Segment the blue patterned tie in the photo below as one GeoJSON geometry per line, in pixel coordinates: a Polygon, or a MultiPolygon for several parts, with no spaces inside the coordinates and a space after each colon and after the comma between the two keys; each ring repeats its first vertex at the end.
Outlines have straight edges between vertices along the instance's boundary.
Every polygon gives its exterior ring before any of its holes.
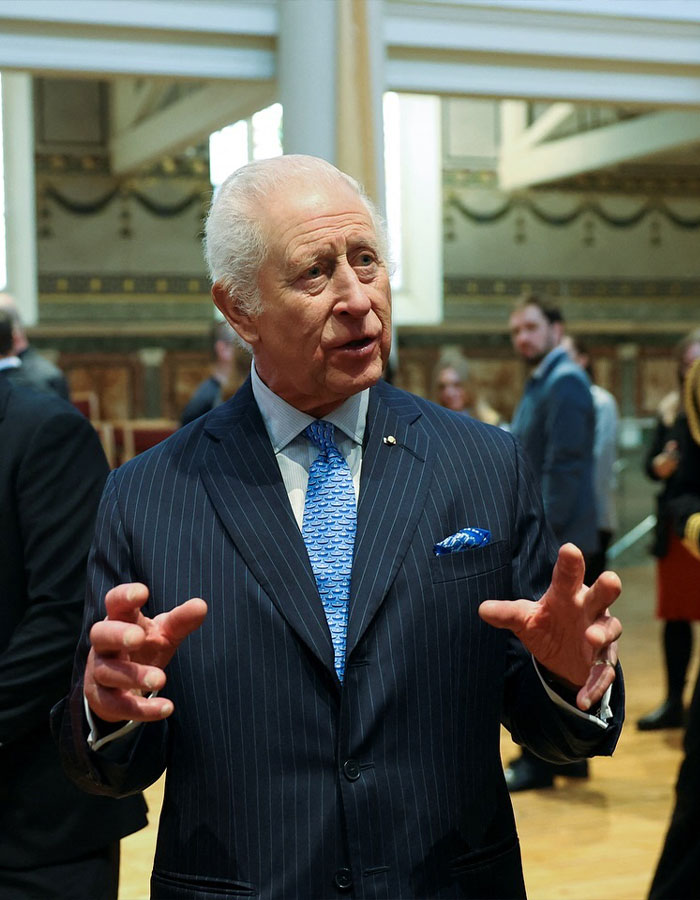
{"type": "Polygon", "coordinates": [[[302,532],[330,630],[335,654],[335,666],[339,679],[343,680],[345,664],[345,653],[351,574],[356,528],[356,503],[352,476],[348,464],[334,443],[334,427],[332,423],[318,419],[305,429],[304,434],[321,451],[310,467],[304,510],[302,532]]]}

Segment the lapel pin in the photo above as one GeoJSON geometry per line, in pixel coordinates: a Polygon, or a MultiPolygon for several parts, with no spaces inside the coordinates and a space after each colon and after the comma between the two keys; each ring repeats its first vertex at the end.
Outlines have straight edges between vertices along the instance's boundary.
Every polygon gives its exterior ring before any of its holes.
{"type": "Polygon", "coordinates": [[[397,442],[396,438],[392,435],[388,435],[383,438],[384,445],[385,444],[389,446],[393,446],[397,444],[397,442]]]}

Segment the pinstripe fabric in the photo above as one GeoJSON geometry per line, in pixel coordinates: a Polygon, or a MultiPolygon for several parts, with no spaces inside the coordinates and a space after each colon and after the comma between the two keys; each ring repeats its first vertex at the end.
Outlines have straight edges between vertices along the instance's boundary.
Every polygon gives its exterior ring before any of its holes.
{"type": "Polygon", "coordinates": [[[346,672],[342,689],[334,670],[332,646],[307,556],[264,427],[247,385],[229,402],[114,473],[105,494],[93,558],[86,626],[103,615],[100,598],[111,584],[136,577],[151,586],[150,615],[196,594],[205,598],[211,610],[202,628],[182,645],[169,668],[165,691],[176,705],[170,721],[139,728],[117,761],[86,752],[78,676],[88,639],[82,641],[74,691],[64,717],[63,745],[68,766],[85,788],[119,794],[144,786],[167,765],[167,784],[152,885],[154,897],[205,900],[229,896],[292,898],[516,897],[524,894],[517,839],[499,757],[499,723],[502,718],[518,738],[554,761],[614,749],[620,722],[605,732],[553,709],[522,646],[480,621],[476,610],[481,599],[537,596],[547,584],[553,553],[531,477],[525,475],[512,437],[381,384],[372,390],[365,437],[349,617],[346,672]],[[490,529],[492,543],[482,548],[435,558],[434,543],[468,525],[490,529]],[[335,876],[343,869],[352,886],[341,890],[335,876]]]}

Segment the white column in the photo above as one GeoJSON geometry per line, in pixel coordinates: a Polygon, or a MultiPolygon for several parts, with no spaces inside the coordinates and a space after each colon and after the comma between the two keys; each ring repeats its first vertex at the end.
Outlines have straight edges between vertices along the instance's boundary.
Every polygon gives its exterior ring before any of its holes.
{"type": "Polygon", "coordinates": [[[7,266],[7,291],[15,297],[23,322],[27,325],[35,324],[38,316],[36,214],[34,167],[34,145],[32,89],[32,76],[22,73],[2,72],[2,99],[5,211],[7,266]]]}
{"type": "Polygon", "coordinates": [[[318,156],[336,163],[336,4],[327,0],[282,0],[279,4],[278,73],[279,94],[283,109],[283,144],[285,153],[300,153],[318,156]]]}
{"type": "Polygon", "coordinates": [[[399,98],[401,199],[401,280],[394,293],[394,321],[396,325],[416,325],[439,324],[443,318],[443,255],[441,114],[440,99],[435,96],[400,94],[399,98]]]}
{"type": "Polygon", "coordinates": [[[501,144],[505,147],[515,144],[528,127],[528,105],[526,101],[518,100],[502,100],[500,103],[500,118],[501,144]]]}

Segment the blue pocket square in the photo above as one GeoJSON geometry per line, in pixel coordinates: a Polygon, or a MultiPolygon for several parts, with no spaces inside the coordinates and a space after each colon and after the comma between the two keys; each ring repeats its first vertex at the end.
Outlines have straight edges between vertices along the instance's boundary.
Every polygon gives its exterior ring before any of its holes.
{"type": "Polygon", "coordinates": [[[484,529],[475,527],[466,527],[436,544],[433,549],[434,555],[439,556],[472,548],[484,546],[490,542],[490,532],[484,529]]]}

